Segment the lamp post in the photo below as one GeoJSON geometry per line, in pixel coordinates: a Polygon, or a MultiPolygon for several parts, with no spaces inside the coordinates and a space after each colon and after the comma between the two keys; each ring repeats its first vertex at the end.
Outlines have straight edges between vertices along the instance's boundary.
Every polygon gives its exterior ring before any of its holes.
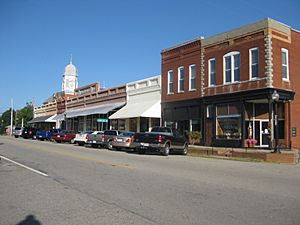
{"type": "Polygon", "coordinates": [[[272,94],[272,99],[274,106],[274,132],[275,130],[274,134],[275,142],[274,151],[272,152],[276,153],[280,153],[280,149],[278,147],[278,130],[279,132],[278,127],[278,106],[277,104],[279,100],[279,96],[280,97],[276,90],[274,90],[272,94]]]}

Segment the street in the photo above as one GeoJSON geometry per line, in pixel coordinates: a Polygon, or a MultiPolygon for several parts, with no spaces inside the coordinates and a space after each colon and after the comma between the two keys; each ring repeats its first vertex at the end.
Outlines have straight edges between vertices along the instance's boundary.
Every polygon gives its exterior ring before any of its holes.
{"type": "Polygon", "coordinates": [[[122,151],[113,151],[83,147],[70,144],[61,144],[0,136],[0,207],[0,225],[32,224],[53,225],[77,225],[101,224],[122,225],[131,224],[142,225],[146,224],[169,225],[269,225],[300,225],[300,166],[263,163],[244,162],[174,155],[166,157],[154,154],[141,155],[122,151]],[[35,221],[35,223],[24,223],[24,221],[35,221]]]}

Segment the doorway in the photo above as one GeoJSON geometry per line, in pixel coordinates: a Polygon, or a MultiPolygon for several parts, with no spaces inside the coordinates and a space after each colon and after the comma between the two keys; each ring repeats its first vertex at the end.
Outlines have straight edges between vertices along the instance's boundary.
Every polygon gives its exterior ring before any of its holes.
{"type": "Polygon", "coordinates": [[[268,125],[269,121],[265,119],[261,120],[255,120],[254,126],[253,131],[254,129],[254,134],[255,138],[257,141],[257,146],[260,147],[268,147],[269,145],[269,134],[268,125]]]}

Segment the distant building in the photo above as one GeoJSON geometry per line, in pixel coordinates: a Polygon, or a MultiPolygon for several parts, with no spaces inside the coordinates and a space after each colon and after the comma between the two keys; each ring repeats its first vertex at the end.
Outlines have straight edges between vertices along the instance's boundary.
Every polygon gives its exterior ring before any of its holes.
{"type": "Polygon", "coordinates": [[[72,58],[71,56],[70,62],[65,68],[64,75],[63,73],[62,88],[62,92],[66,93],[64,94],[69,94],[73,95],[76,88],[78,88],[78,75],[77,70],[75,66],[72,62],[72,58]]]}

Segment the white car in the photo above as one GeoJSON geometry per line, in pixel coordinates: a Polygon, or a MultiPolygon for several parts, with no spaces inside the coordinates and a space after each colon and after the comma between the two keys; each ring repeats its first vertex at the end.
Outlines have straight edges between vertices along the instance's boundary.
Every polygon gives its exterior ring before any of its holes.
{"type": "Polygon", "coordinates": [[[74,144],[79,144],[77,145],[82,146],[86,144],[87,143],[89,134],[93,133],[93,131],[87,131],[83,132],[77,133],[74,139],[74,144]]]}

